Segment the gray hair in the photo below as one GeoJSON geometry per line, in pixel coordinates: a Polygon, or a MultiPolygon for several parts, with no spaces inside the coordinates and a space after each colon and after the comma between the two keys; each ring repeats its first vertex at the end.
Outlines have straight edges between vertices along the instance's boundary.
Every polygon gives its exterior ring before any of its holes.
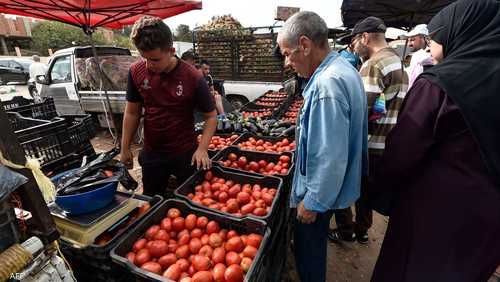
{"type": "Polygon", "coordinates": [[[281,37],[285,39],[289,44],[294,45],[298,45],[300,36],[305,36],[309,38],[316,45],[320,47],[328,46],[328,28],[324,20],[320,16],[313,12],[307,11],[303,11],[295,14],[287,20],[280,31],[281,37]]]}
{"type": "Polygon", "coordinates": [[[40,62],[40,57],[37,55],[33,55],[32,58],[33,61],[36,62],[40,62]]]}

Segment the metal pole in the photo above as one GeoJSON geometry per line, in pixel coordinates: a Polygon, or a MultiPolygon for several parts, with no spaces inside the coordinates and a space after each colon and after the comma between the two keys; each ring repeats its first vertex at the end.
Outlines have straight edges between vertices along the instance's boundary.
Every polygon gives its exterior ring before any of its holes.
{"type": "MultiPolygon", "coordinates": [[[[106,105],[109,113],[109,117],[111,120],[111,124],[113,128],[112,130],[115,137],[114,144],[116,145],[117,139],[118,141],[117,127],[115,122],[114,115],[111,105],[108,93],[106,88],[104,88],[104,93],[106,100],[106,105]]],[[[103,82],[103,79],[104,73],[101,68],[99,61],[99,58],[95,47],[95,43],[94,41],[91,33],[88,33],[88,34],[91,44],[93,55],[98,67],[99,75],[99,79],[102,86],[103,82]]]]}

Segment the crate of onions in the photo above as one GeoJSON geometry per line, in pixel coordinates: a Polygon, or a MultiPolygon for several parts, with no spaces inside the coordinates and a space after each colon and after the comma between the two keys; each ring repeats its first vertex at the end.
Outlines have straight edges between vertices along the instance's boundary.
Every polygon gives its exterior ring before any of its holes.
{"type": "Polygon", "coordinates": [[[182,282],[219,281],[233,282],[250,281],[259,281],[265,266],[270,264],[262,262],[265,258],[264,251],[271,233],[262,221],[250,219],[231,219],[219,214],[193,207],[181,200],[172,199],[164,202],[144,221],[130,232],[111,252],[111,256],[114,262],[127,271],[131,272],[138,281],[178,281],[182,282]]]}

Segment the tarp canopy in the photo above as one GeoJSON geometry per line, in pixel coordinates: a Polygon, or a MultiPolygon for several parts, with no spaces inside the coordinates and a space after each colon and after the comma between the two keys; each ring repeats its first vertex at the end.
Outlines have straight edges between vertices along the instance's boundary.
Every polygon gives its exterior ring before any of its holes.
{"type": "Polygon", "coordinates": [[[344,26],[351,28],[360,20],[369,16],[374,16],[382,19],[388,27],[392,27],[406,29],[410,29],[418,24],[427,24],[435,14],[455,0],[452,0],[370,0],[344,0],[341,7],[342,18],[344,26]]]}
{"type": "Polygon", "coordinates": [[[63,22],[83,28],[86,33],[91,33],[96,27],[120,28],[124,26],[133,24],[135,21],[144,15],[150,15],[159,17],[163,19],[195,9],[202,9],[202,1],[168,0],[0,0],[0,13],[4,13],[63,22]]]}

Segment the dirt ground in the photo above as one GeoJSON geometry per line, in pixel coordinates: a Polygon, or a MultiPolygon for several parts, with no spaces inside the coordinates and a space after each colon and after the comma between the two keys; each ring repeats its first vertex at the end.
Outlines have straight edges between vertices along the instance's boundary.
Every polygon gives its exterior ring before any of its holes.
{"type": "MultiPolygon", "coordinates": [[[[347,242],[339,244],[328,243],[327,278],[327,282],[365,282],[369,281],[377,258],[380,250],[387,226],[388,218],[374,212],[373,225],[369,232],[369,244],[360,244],[356,242],[347,242]]],[[[96,152],[104,151],[113,148],[113,142],[111,137],[104,132],[92,140],[96,152]]],[[[134,159],[134,168],[130,171],[134,178],[142,185],[140,168],[137,162],[137,156],[134,159]]],[[[293,270],[288,269],[291,273],[291,281],[298,281],[293,270]]],[[[135,145],[133,149],[134,157],[138,154],[140,147],[135,145]]],[[[500,282],[493,277],[487,282],[500,282]]],[[[335,222],[331,221],[331,228],[335,227],[335,222]]],[[[290,268],[293,262],[287,267],[290,268]]]]}

